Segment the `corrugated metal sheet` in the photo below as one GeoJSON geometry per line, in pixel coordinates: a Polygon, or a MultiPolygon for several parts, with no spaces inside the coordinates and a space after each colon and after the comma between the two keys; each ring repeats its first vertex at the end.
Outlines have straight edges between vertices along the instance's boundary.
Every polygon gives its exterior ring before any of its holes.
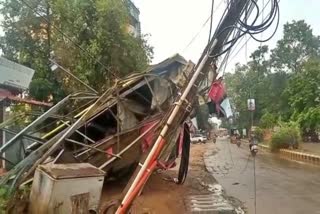
{"type": "Polygon", "coordinates": [[[0,85],[3,85],[12,87],[18,90],[24,90],[28,88],[33,76],[35,71],[34,70],[11,61],[6,59],[2,57],[0,57],[0,85]]]}
{"type": "Polygon", "coordinates": [[[187,65],[187,62],[181,55],[177,54],[176,54],[171,57],[157,64],[150,66],[150,67],[147,72],[150,72],[158,75],[162,75],[176,69],[178,67],[182,65],[187,65]]]}

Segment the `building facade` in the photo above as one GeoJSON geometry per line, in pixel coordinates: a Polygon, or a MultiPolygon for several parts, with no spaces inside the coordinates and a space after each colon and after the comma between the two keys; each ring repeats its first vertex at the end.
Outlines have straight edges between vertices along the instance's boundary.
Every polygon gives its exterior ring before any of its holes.
{"type": "Polygon", "coordinates": [[[130,22],[128,26],[128,32],[132,34],[135,37],[140,37],[141,35],[141,26],[139,16],[140,16],[140,12],[139,10],[132,1],[128,0],[125,0],[125,2],[128,8],[129,12],[130,20],[129,20],[130,22]]]}

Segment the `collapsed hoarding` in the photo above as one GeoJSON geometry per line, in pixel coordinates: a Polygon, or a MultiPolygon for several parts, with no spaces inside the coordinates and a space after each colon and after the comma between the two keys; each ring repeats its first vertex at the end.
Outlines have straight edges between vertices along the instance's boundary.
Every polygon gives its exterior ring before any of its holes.
{"type": "MultiPolygon", "coordinates": [[[[13,145],[19,144],[22,139],[30,142],[27,147],[23,149],[25,158],[18,162],[1,180],[1,185],[9,185],[13,192],[18,186],[32,178],[34,171],[38,165],[46,163],[89,163],[105,171],[108,178],[119,176],[137,165],[142,155],[151,147],[164,115],[172,105],[188,80],[193,63],[185,61],[180,55],[176,55],[160,63],[150,67],[146,72],[130,75],[120,80],[116,81],[115,85],[101,95],[90,92],[80,92],[69,95],[44,113],[38,117],[33,117],[33,121],[22,128],[7,142],[0,149],[2,154],[13,145]]],[[[176,140],[179,136],[179,129],[173,132],[172,144],[167,150],[163,151],[162,158],[165,165],[169,159],[171,162],[176,140]]],[[[5,122],[1,128],[8,130],[15,126],[14,119],[10,122],[5,122]]]]}

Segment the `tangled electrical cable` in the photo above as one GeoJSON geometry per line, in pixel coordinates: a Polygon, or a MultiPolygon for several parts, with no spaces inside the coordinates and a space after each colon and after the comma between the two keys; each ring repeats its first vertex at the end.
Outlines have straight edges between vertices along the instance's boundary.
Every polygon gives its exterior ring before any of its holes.
{"type": "MultiPolygon", "coordinates": [[[[215,33],[215,37],[217,38],[223,33],[231,28],[236,32],[230,40],[223,43],[223,47],[228,46],[219,53],[211,56],[209,56],[215,58],[222,55],[227,52],[231,50],[231,48],[235,45],[238,40],[246,34],[248,34],[256,41],[260,42],[264,42],[268,41],[273,37],[277,30],[279,25],[280,10],[279,9],[279,0],[269,0],[267,4],[268,6],[269,2],[271,6],[270,12],[266,18],[262,22],[258,24],[257,22],[258,18],[263,12],[266,7],[265,5],[261,10],[259,5],[257,4],[256,0],[250,0],[247,4],[245,9],[242,14],[239,18],[236,25],[227,26],[220,31],[215,33]],[[264,39],[257,39],[254,35],[261,33],[267,30],[274,22],[277,17],[275,30],[273,32],[268,38],[264,39]],[[255,16],[249,25],[248,21],[250,14],[255,10],[256,12],[255,16]]],[[[227,14],[228,10],[230,11],[235,9],[236,5],[229,2],[227,7],[223,14],[227,14]]],[[[222,18],[217,26],[219,27],[221,23],[222,18]]]]}

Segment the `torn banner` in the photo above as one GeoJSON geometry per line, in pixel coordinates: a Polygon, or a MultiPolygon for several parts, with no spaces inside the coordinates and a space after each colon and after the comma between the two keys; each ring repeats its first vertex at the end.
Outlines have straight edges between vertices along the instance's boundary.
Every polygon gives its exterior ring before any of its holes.
{"type": "Polygon", "coordinates": [[[215,114],[219,117],[224,117],[228,118],[233,116],[232,110],[229,98],[227,98],[227,94],[226,93],[225,88],[222,82],[222,78],[218,80],[213,82],[208,94],[208,95],[211,100],[211,102],[207,103],[210,115],[211,114],[215,114]]]}

